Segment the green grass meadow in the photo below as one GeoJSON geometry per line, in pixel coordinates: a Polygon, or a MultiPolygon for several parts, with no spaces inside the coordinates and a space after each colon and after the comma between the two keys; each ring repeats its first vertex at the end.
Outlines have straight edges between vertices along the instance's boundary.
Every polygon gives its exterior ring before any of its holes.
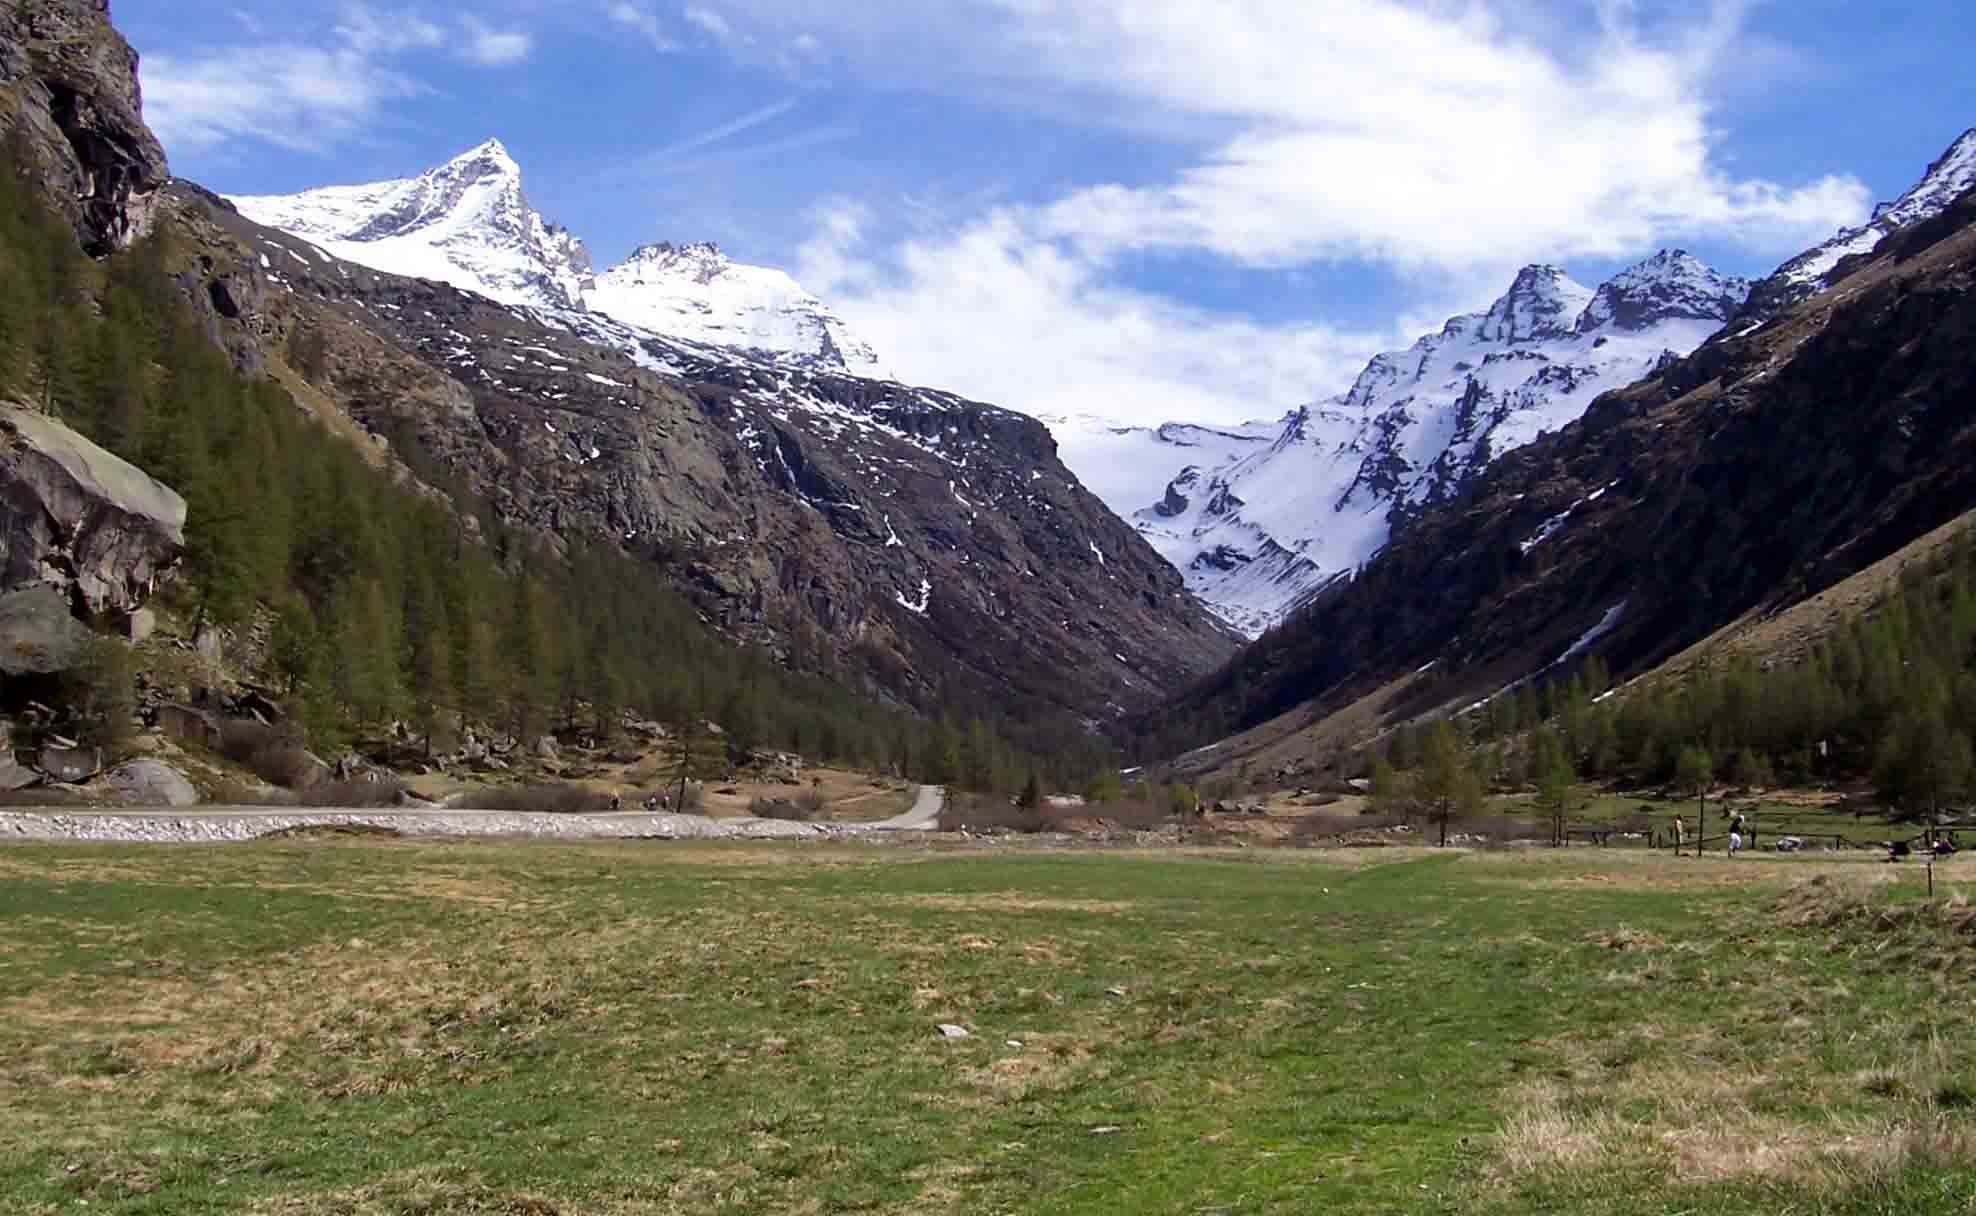
{"type": "Polygon", "coordinates": [[[1958,900],[1976,860],[1941,867],[1932,904],[1920,868],[1845,858],[1681,859],[1637,851],[1237,850],[1198,852],[757,844],[431,844],[344,840],[214,848],[21,847],[0,852],[0,1212],[15,1213],[517,1214],[772,1213],[1976,1213],[1976,923],[1958,900]]]}

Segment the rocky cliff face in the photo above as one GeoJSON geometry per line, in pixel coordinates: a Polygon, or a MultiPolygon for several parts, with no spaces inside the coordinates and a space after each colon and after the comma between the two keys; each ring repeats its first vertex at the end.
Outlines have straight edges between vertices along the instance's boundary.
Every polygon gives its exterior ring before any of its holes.
{"type": "Polygon", "coordinates": [[[109,24],[107,0],[8,0],[0,5],[0,127],[49,188],[50,202],[74,220],[84,247],[95,256],[127,244],[141,223],[142,204],[169,176],[163,149],[142,121],[136,54],[109,24]]]}
{"type": "Polygon", "coordinates": [[[94,616],[130,613],[150,596],[159,578],[175,564],[182,549],[187,505],[177,493],[51,418],[16,406],[0,406],[0,592],[47,583],[61,591],[76,609],[94,616]]]}
{"type": "Polygon", "coordinates": [[[1597,652],[1622,676],[1649,668],[1744,614],[1784,607],[1869,565],[1976,504],[1976,321],[1976,194],[1969,191],[1934,215],[1886,236],[1872,258],[1838,266],[1829,287],[1760,326],[1728,332],[1634,386],[1600,397],[1580,420],[1499,460],[1468,492],[1425,513],[1357,576],[1324,592],[1281,631],[1188,695],[1174,715],[1206,722],[1218,702],[1239,701],[1238,725],[1252,725],[1308,702],[1331,709],[1432,663],[1432,697],[1457,708],[1597,652]]]}
{"type": "Polygon", "coordinates": [[[1108,724],[1176,687],[1233,649],[1169,568],[1061,465],[1047,430],[1030,418],[934,391],[748,358],[730,349],[669,340],[591,312],[506,306],[441,283],[387,275],[331,257],[306,242],[251,222],[199,191],[177,185],[167,190],[162,219],[196,251],[194,298],[228,303],[214,318],[228,342],[262,351],[276,372],[297,326],[324,336],[324,361],[303,396],[319,396],[385,442],[417,474],[499,519],[569,541],[605,541],[646,556],[730,636],[769,647],[802,669],[837,672],[924,712],[1013,717],[1040,732],[1108,724]]]}

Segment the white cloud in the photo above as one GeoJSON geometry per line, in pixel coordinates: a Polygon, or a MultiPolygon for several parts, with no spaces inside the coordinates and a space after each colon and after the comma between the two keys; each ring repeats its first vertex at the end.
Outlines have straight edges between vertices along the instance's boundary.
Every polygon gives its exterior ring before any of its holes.
{"type": "Polygon", "coordinates": [[[342,20],[334,29],[349,50],[363,55],[396,54],[411,50],[436,48],[445,44],[447,36],[439,26],[414,14],[396,14],[382,19],[366,5],[353,3],[344,7],[342,20]]]}
{"type": "Polygon", "coordinates": [[[533,39],[528,33],[520,31],[502,31],[491,28],[471,16],[461,18],[468,39],[462,51],[463,55],[474,63],[491,67],[509,66],[526,60],[533,51],[533,39]]]}
{"type": "MultiPolygon", "coordinates": [[[[1071,100],[1057,109],[1136,131],[1164,122],[1194,150],[1164,179],[1074,185],[1032,207],[1001,206],[878,250],[860,240],[862,229],[906,227],[897,217],[843,214],[804,251],[804,272],[908,378],[935,382],[1033,412],[1092,412],[1153,422],[1172,416],[1231,422],[1340,390],[1368,355],[1413,333],[1352,334],[1319,324],[1272,324],[1201,312],[1129,287],[1118,270],[1127,254],[1175,255],[1270,271],[1337,262],[1397,277],[1419,297],[1404,306],[1412,324],[1453,299],[1475,307],[1527,261],[1644,256],[1663,244],[1703,240],[1787,255],[1866,215],[1870,193],[1850,176],[1793,184],[1738,176],[1722,164],[1709,103],[1711,79],[1734,66],[1741,9],[1720,2],[1685,29],[1647,39],[1621,0],[1599,6],[1597,21],[1572,30],[1557,5],[1329,0],[1317,5],[1238,0],[963,0],[943,28],[854,29],[846,44],[899,57],[897,39],[967,41],[973,54],[934,61],[969,65],[1019,105],[1024,90],[1071,100]]],[[[819,20],[816,6],[753,0],[758,19],[780,8],[789,23],[819,20]]]]}
{"type": "Polygon", "coordinates": [[[690,4],[685,7],[683,14],[685,20],[722,43],[728,43],[736,40],[737,34],[730,22],[718,12],[703,5],[690,4]]]}
{"type": "Polygon", "coordinates": [[[242,137],[300,151],[319,151],[363,129],[383,104],[422,92],[415,82],[374,62],[349,47],[330,49],[291,45],[224,48],[192,60],[157,52],[144,57],[142,69],[146,119],[168,148],[210,148],[242,137]]]}
{"type": "MultiPolygon", "coordinates": [[[[400,65],[418,55],[447,54],[480,66],[497,67],[521,62],[532,51],[533,39],[526,32],[495,29],[467,15],[451,31],[411,11],[382,16],[365,3],[342,4],[333,23],[312,42],[300,33],[280,41],[216,47],[192,55],[155,51],[143,57],[142,72],[146,118],[168,147],[210,148],[243,138],[301,151],[323,151],[380,123],[392,104],[430,91],[400,65]]],[[[245,26],[254,37],[263,37],[266,24],[250,23],[245,26]]]]}
{"type": "Polygon", "coordinates": [[[1152,107],[1227,122],[1234,130],[1169,182],[1132,188],[1099,185],[1070,193],[1050,209],[1047,230],[1097,250],[1202,249],[1250,265],[1281,266],[1334,258],[1441,267],[1581,256],[1620,256],[1681,237],[1719,237],[1779,251],[1793,250],[1864,213],[1871,197],[1854,178],[1827,178],[1797,186],[1734,177],[1715,163],[1705,82],[1734,39],[1733,9],[1724,6],[1672,45],[1649,45],[1608,6],[1603,29],[1569,46],[1544,46],[1477,4],[1456,11],[1366,0],[1287,5],[1241,0],[1210,6],[1179,0],[999,0],[1039,71],[1133,106],[1152,107]]]}
{"type": "Polygon", "coordinates": [[[625,0],[613,0],[607,11],[610,19],[639,33],[657,50],[663,53],[678,50],[680,45],[667,34],[655,13],[625,0]]]}
{"type": "Polygon", "coordinates": [[[957,231],[876,254],[866,248],[862,234],[870,213],[858,203],[838,202],[818,213],[818,233],[801,251],[797,274],[879,350],[893,374],[910,382],[934,384],[1034,414],[1088,414],[1152,423],[1173,418],[1228,423],[1270,416],[1314,396],[1313,386],[1348,379],[1391,334],[1346,332],[1318,322],[1269,324],[1238,316],[1218,315],[1118,285],[1092,260],[1037,236],[1031,215],[1005,207],[957,231]]]}

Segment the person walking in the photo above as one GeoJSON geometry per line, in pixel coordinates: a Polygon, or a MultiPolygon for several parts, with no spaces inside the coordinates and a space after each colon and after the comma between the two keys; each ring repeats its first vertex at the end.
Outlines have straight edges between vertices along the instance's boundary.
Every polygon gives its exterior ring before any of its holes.
{"type": "Polygon", "coordinates": [[[1732,816],[1728,838],[1728,850],[1729,856],[1734,857],[1741,851],[1745,821],[1744,813],[1738,812],[1732,816]]]}
{"type": "Polygon", "coordinates": [[[1685,827],[1683,818],[1677,814],[1673,821],[1673,829],[1676,857],[1681,856],[1685,845],[1685,827]]]}

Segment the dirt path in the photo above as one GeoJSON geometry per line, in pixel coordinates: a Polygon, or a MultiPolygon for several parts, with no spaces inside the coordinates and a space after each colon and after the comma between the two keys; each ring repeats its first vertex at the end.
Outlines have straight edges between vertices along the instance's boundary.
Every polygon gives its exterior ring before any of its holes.
{"type": "Polygon", "coordinates": [[[911,812],[878,823],[822,824],[753,818],[713,819],[698,815],[625,813],[576,815],[477,811],[242,808],[202,808],[184,811],[113,811],[25,810],[0,812],[0,841],[79,841],[149,843],[219,843],[251,840],[279,833],[316,828],[374,829],[411,837],[513,837],[567,839],[790,839],[843,837],[872,831],[935,830],[945,793],[940,787],[923,786],[911,812]]]}
{"type": "Polygon", "coordinates": [[[938,830],[938,819],[945,802],[945,789],[939,786],[921,785],[914,805],[909,811],[893,818],[862,826],[868,830],[889,831],[920,830],[933,831],[938,830]]]}

